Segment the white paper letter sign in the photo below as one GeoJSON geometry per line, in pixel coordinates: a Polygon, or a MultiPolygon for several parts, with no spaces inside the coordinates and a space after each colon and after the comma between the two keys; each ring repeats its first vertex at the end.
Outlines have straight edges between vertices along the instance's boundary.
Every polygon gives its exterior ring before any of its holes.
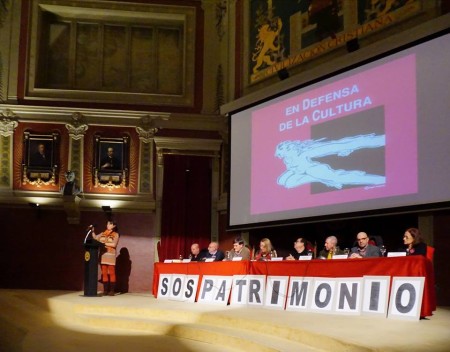
{"type": "Polygon", "coordinates": [[[248,301],[248,276],[246,275],[233,275],[233,280],[231,298],[230,305],[247,305],[248,301]]]}
{"type": "Polygon", "coordinates": [[[361,315],[362,290],[362,286],[363,278],[340,278],[337,282],[336,303],[335,310],[337,313],[351,315],[361,315]]]}
{"type": "Polygon", "coordinates": [[[265,303],[265,307],[269,308],[284,309],[286,299],[288,284],[289,276],[268,276],[266,284],[265,303]]]}
{"type": "Polygon", "coordinates": [[[309,308],[309,304],[311,296],[313,283],[313,278],[309,277],[291,277],[290,280],[286,306],[286,310],[296,310],[307,311],[309,308]]]}
{"type": "Polygon", "coordinates": [[[168,299],[170,295],[171,286],[172,278],[172,274],[161,274],[159,278],[158,292],[157,297],[159,299],[168,299]]]}
{"type": "Polygon", "coordinates": [[[183,297],[183,301],[190,302],[195,302],[199,279],[199,275],[187,275],[185,281],[185,283],[183,293],[184,293],[183,297]]]}
{"type": "Polygon", "coordinates": [[[231,276],[203,276],[203,278],[198,299],[198,303],[207,303],[220,304],[227,305],[229,296],[231,290],[232,278],[231,276]]]}
{"type": "Polygon", "coordinates": [[[388,318],[398,319],[419,320],[421,308],[425,277],[393,277],[390,299],[388,318]]]}
{"type": "Polygon", "coordinates": [[[335,295],[336,279],[332,278],[323,278],[314,278],[313,291],[313,295],[311,301],[310,310],[316,312],[331,313],[334,306],[333,302],[335,295]]]}
{"type": "Polygon", "coordinates": [[[362,314],[376,316],[385,318],[387,314],[389,293],[390,283],[390,276],[364,276],[363,287],[363,291],[362,314]]]}

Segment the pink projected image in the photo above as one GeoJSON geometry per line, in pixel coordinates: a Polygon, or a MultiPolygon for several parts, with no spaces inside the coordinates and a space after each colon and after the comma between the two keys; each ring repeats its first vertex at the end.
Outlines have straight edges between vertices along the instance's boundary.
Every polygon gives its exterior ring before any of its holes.
{"type": "Polygon", "coordinates": [[[253,112],[252,117],[251,200],[251,214],[258,214],[315,207],[416,193],[418,188],[417,154],[416,72],[415,55],[410,55],[327,85],[296,95],[253,112]]]}

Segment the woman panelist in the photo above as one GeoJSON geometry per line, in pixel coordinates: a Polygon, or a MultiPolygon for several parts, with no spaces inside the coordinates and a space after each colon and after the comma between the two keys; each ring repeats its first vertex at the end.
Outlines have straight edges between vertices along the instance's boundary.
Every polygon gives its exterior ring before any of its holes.
{"type": "Polygon", "coordinates": [[[277,256],[275,250],[274,250],[272,245],[270,239],[266,238],[263,238],[260,242],[260,249],[255,256],[255,260],[271,260],[272,257],[276,257],[277,256]]]}
{"type": "Polygon", "coordinates": [[[408,255],[421,255],[426,256],[427,250],[427,245],[423,241],[420,232],[417,228],[409,228],[404,232],[403,240],[407,254],[408,255]]]}

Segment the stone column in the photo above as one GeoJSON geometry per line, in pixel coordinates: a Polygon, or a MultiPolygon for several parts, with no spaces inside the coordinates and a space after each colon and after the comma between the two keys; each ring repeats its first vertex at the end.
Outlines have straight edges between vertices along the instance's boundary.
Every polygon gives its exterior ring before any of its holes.
{"type": "Polygon", "coordinates": [[[158,243],[160,243],[161,239],[161,232],[162,210],[163,183],[164,175],[164,165],[163,148],[157,148],[156,154],[157,152],[156,175],[155,174],[156,179],[155,206],[155,262],[159,262],[159,254],[157,250],[158,243]]]}
{"type": "Polygon", "coordinates": [[[84,136],[88,128],[86,124],[82,123],[83,117],[81,113],[75,112],[72,115],[72,123],[65,125],[69,133],[70,140],[69,141],[69,148],[68,169],[74,173],[75,177],[74,183],[75,183],[74,193],[65,195],[63,190],[63,203],[66,214],[67,220],[69,224],[80,224],[80,213],[79,204],[81,199],[77,194],[83,190],[83,172],[84,136]]]}
{"type": "Polygon", "coordinates": [[[69,132],[70,141],[69,142],[69,152],[68,169],[74,172],[76,177],[76,184],[78,184],[79,190],[82,191],[83,187],[83,170],[84,140],[84,136],[89,126],[83,123],[82,122],[83,118],[82,113],[74,112],[72,116],[72,124],[66,124],[65,126],[69,132]]]}
{"type": "Polygon", "coordinates": [[[13,136],[15,128],[18,126],[18,122],[16,121],[16,117],[10,109],[6,109],[0,112],[0,190],[12,190],[13,178],[13,136]]]}

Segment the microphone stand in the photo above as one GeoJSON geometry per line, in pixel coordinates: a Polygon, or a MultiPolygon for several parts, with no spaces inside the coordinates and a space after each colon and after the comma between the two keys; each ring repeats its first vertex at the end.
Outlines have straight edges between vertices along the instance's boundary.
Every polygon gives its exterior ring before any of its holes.
{"type": "Polygon", "coordinates": [[[84,244],[86,244],[87,239],[90,234],[92,233],[93,227],[91,227],[87,233],[85,239],[84,240],[84,244]]]}

